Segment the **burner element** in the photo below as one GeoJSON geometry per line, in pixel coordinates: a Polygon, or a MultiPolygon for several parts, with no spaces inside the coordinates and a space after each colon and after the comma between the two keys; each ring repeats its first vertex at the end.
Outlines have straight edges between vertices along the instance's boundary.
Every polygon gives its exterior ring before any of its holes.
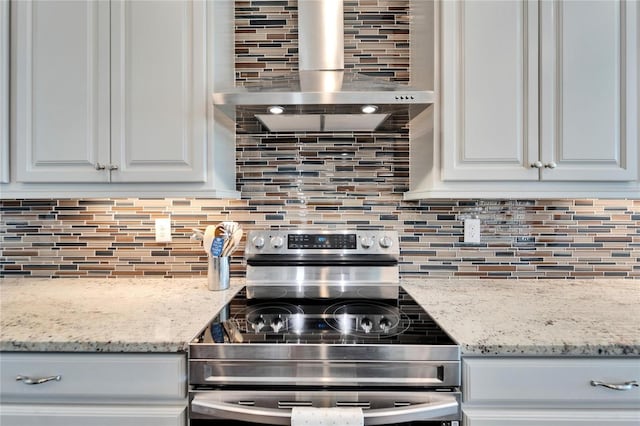
{"type": "MultiPolygon", "coordinates": [[[[269,332],[276,333],[289,331],[290,318],[302,312],[301,308],[292,304],[284,303],[274,302],[272,303],[264,303],[251,306],[248,306],[242,316],[243,316],[247,323],[247,328],[251,328],[256,333],[267,333],[269,332]]],[[[294,322],[292,331],[296,333],[300,332],[297,325],[294,322]]]]}
{"type": "Polygon", "coordinates": [[[362,337],[376,337],[381,338],[393,336],[401,333],[410,327],[411,323],[410,318],[403,314],[397,307],[391,306],[375,301],[369,301],[363,302],[357,301],[335,303],[325,310],[325,317],[326,321],[329,326],[345,335],[356,335],[362,337]]]}

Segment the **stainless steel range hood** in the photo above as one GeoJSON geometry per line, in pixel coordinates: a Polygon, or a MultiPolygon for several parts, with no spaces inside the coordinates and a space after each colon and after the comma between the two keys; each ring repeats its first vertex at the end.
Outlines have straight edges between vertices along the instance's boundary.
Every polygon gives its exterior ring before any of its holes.
{"type": "Polygon", "coordinates": [[[403,128],[411,119],[434,102],[434,91],[422,90],[361,74],[350,73],[344,69],[344,21],[343,0],[298,0],[299,71],[293,75],[262,80],[226,91],[220,91],[213,94],[214,105],[233,113],[239,127],[250,133],[263,131],[280,132],[304,131],[316,132],[395,130],[403,128]],[[281,106],[285,111],[279,115],[268,112],[270,106],[281,106]],[[365,114],[362,110],[363,106],[374,106],[374,112],[365,114]]]}

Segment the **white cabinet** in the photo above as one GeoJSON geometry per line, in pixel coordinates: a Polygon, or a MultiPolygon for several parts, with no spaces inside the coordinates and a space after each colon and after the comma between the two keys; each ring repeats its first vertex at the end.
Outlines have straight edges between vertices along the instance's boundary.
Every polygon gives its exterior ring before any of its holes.
{"type": "Polygon", "coordinates": [[[411,188],[407,199],[438,196],[511,197],[533,196],[538,197],[597,196],[632,197],[640,195],[638,123],[638,2],[625,0],[530,0],[511,2],[484,0],[441,1],[440,8],[439,100],[434,111],[425,115],[412,132],[411,188]]]}
{"type": "Polygon", "coordinates": [[[109,70],[104,68],[109,64],[109,6],[107,2],[33,1],[13,1],[12,6],[13,70],[12,77],[14,93],[13,144],[17,161],[14,165],[17,181],[22,182],[102,182],[110,180],[108,172],[96,170],[98,163],[110,163],[109,116],[109,70]]]}
{"type": "Polygon", "coordinates": [[[0,0],[0,183],[9,182],[9,75],[10,71],[9,66],[9,0],[0,0]]]}
{"type": "Polygon", "coordinates": [[[184,354],[85,354],[29,353],[0,353],[0,423],[4,425],[86,425],[185,426],[187,417],[186,382],[186,360],[184,354]],[[26,384],[27,379],[47,378],[52,380],[37,384],[26,384]],[[20,376],[24,379],[16,380],[20,376]]]}
{"type": "Polygon", "coordinates": [[[541,178],[547,180],[626,181],[638,179],[638,48],[638,1],[608,0],[557,1],[543,0],[540,9],[541,13],[540,50],[541,55],[540,96],[540,162],[557,167],[541,169],[541,178]]]}
{"type": "Polygon", "coordinates": [[[640,358],[532,358],[518,357],[478,358],[468,357],[463,359],[463,411],[466,426],[534,426],[557,425],[567,426],[608,424],[624,426],[637,425],[640,420],[640,388],[631,386],[626,390],[615,390],[592,385],[592,381],[617,385],[640,380],[640,358]]]}
{"type": "Polygon", "coordinates": [[[12,120],[12,184],[2,188],[3,196],[56,195],[183,195],[236,196],[234,171],[235,147],[233,138],[217,129],[229,125],[217,123],[210,104],[216,60],[211,58],[208,46],[214,39],[212,2],[193,0],[119,0],[103,1],[31,0],[12,2],[12,79],[14,116],[12,120]],[[68,183],[53,187],[50,183],[68,183]]]}

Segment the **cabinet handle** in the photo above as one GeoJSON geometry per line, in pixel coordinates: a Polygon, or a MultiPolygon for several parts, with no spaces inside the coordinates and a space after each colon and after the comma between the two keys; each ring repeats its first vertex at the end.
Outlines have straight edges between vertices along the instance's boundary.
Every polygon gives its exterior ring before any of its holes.
{"type": "Polygon", "coordinates": [[[542,162],[538,161],[536,161],[529,166],[532,168],[537,168],[539,169],[543,167],[543,166],[542,162]]]}
{"type": "Polygon", "coordinates": [[[113,164],[109,165],[109,169],[110,171],[117,170],[120,168],[116,165],[111,165],[113,164]]]}
{"type": "Polygon", "coordinates": [[[634,387],[639,387],[640,385],[637,381],[632,381],[626,382],[622,384],[615,384],[607,383],[593,380],[589,383],[594,387],[601,386],[611,389],[621,391],[625,391],[630,390],[634,387]]]}
{"type": "Polygon", "coordinates": [[[95,165],[95,169],[98,170],[105,170],[106,166],[100,163],[96,163],[95,165]]]}
{"type": "Polygon", "coordinates": [[[550,162],[546,164],[545,163],[544,167],[550,169],[555,169],[557,166],[558,165],[554,162],[550,162]]]}
{"type": "Polygon", "coordinates": [[[34,378],[26,376],[19,375],[17,376],[16,377],[16,381],[21,381],[26,384],[29,385],[35,385],[44,383],[55,380],[56,381],[60,381],[61,379],[61,375],[45,377],[38,378],[34,378]]]}

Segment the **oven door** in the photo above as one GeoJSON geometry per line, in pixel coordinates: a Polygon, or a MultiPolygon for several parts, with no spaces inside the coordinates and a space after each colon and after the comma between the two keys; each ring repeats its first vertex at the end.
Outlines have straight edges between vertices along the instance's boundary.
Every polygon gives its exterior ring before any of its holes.
{"type": "Polygon", "coordinates": [[[192,393],[191,410],[192,426],[221,424],[230,425],[291,425],[291,408],[296,407],[362,407],[365,425],[439,425],[456,426],[460,419],[460,394],[456,392],[413,392],[355,391],[274,391],[266,390],[244,391],[218,390],[192,393]]]}

